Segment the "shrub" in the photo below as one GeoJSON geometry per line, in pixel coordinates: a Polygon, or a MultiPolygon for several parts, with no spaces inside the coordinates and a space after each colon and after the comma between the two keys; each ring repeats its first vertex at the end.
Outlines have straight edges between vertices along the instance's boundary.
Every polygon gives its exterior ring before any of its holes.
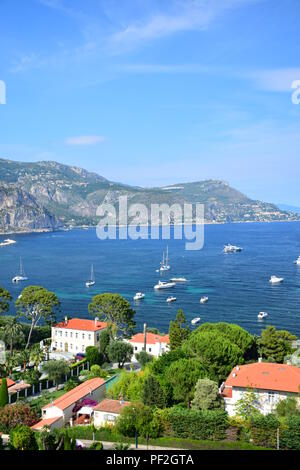
{"type": "Polygon", "coordinates": [[[8,391],[7,382],[6,378],[3,378],[1,382],[0,391],[0,408],[3,407],[8,404],[9,399],[8,396],[8,391]]]}
{"type": "Polygon", "coordinates": [[[228,426],[228,417],[226,412],[222,410],[201,411],[192,409],[186,409],[178,407],[173,407],[162,414],[164,421],[164,427],[168,426],[172,436],[183,438],[189,438],[201,440],[209,439],[216,440],[221,440],[225,438],[226,430],[228,426]]]}
{"type": "Polygon", "coordinates": [[[31,426],[36,423],[38,419],[37,415],[34,410],[31,409],[29,404],[21,403],[23,402],[18,402],[12,406],[8,405],[0,409],[0,431],[4,433],[9,433],[11,429],[15,428],[19,424],[25,425],[27,426],[31,426]]]}
{"type": "Polygon", "coordinates": [[[103,446],[102,442],[93,442],[89,448],[89,450],[103,450],[103,446]]]}
{"type": "Polygon", "coordinates": [[[276,448],[277,438],[277,429],[280,423],[274,414],[270,414],[265,416],[261,415],[259,416],[253,416],[250,421],[249,430],[250,439],[251,439],[254,445],[257,445],[270,448],[276,448]]]}
{"type": "Polygon", "coordinates": [[[286,427],[280,431],[280,449],[287,449],[300,450],[300,416],[289,416],[286,421],[286,427]]]}
{"type": "Polygon", "coordinates": [[[14,449],[19,450],[38,450],[37,442],[36,442],[34,430],[33,432],[30,427],[19,424],[10,432],[10,444],[14,449]]]}

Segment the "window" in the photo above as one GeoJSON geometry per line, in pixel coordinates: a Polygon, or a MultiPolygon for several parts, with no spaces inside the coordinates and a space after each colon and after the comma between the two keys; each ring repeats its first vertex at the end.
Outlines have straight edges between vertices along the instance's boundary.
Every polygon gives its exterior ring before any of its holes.
{"type": "Polygon", "coordinates": [[[99,342],[100,336],[98,332],[96,339],[97,337],[97,342],[99,342]]]}
{"type": "Polygon", "coordinates": [[[84,352],[85,348],[83,344],[82,347],[82,352],[84,352]]]}
{"type": "Polygon", "coordinates": [[[62,331],[60,331],[60,336],[62,336],[62,331]]]}
{"type": "Polygon", "coordinates": [[[89,340],[91,340],[91,334],[89,334],[88,337],[89,340]]]}
{"type": "Polygon", "coordinates": [[[68,332],[66,330],[65,335],[65,337],[68,337],[68,332]]]}
{"type": "Polygon", "coordinates": [[[72,339],[73,335],[73,332],[70,332],[70,336],[72,339]]]}
{"type": "Polygon", "coordinates": [[[83,340],[85,338],[85,334],[83,332],[82,337],[83,340]]]}
{"type": "Polygon", "coordinates": [[[58,332],[59,331],[55,330],[55,334],[57,337],[58,332]]]}
{"type": "Polygon", "coordinates": [[[273,392],[268,392],[268,402],[271,404],[273,404],[275,400],[275,393],[273,392]]]}
{"type": "Polygon", "coordinates": [[[76,339],[78,339],[78,333],[76,333],[76,339]]]}
{"type": "Polygon", "coordinates": [[[59,343],[55,342],[55,346],[57,349],[57,344],[59,343]]]}
{"type": "Polygon", "coordinates": [[[73,347],[73,344],[70,344],[70,348],[72,351],[73,347]]]}
{"type": "Polygon", "coordinates": [[[60,343],[60,348],[62,348],[62,343],[60,343]]]}
{"type": "Polygon", "coordinates": [[[135,346],[134,349],[136,352],[138,350],[137,346],[135,346]]]}
{"type": "Polygon", "coordinates": [[[147,350],[150,352],[153,350],[150,348],[147,350]]]}

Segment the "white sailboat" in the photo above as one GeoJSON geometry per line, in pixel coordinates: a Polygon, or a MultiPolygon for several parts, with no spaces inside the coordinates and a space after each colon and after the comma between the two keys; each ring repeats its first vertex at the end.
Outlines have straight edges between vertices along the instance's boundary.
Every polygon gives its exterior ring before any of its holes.
{"type": "Polygon", "coordinates": [[[17,283],[19,282],[28,280],[28,278],[25,274],[21,257],[20,258],[20,266],[19,275],[16,275],[13,279],[12,277],[12,281],[13,283],[17,283]]]}
{"type": "Polygon", "coordinates": [[[85,283],[86,287],[90,287],[96,284],[95,283],[94,269],[92,264],[91,269],[91,275],[89,280],[85,283]]]}
{"type": "Polygon", "coordinates": [[[168,253],[168,246],[167,244],[166,258],[164,258],[164,251],[163,254],[163,258],[161,262],[160,271],[166,271],[170,270],[169,260],[168,253]]]}

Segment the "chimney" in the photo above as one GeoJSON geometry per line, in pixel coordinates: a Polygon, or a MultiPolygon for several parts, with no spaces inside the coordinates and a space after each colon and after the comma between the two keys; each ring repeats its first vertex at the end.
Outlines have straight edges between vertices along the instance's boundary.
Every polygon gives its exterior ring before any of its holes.
{"type": "Polygon", "coordinates": [[[258,359],[258,363],[262,363],[262,357],[259,357],[258,359]]]}
{"type": "Polygon", "coordinates": [[[233,375],[233,379],[234,378],[236,377],[236,373],[234,371],[232,375],[233,375]]]}
{"type": "Polygon", "coordinates": [[[146,351],[146,347],[147,339],[146,335],[147,333],[147,325],[148,324],[144,323],[144,351],[146,351]]]}
{"type": "Polygon", "coordinates": [[[68,318],[69,317],[65,316],[64,321],[65,325],[69,324],[68,323],[68,318]]]}
{"type": "Polygon", "coordinates": [[[97,317],[95,317],[95,321],[94,322],[96,328],[97,326],[97,322],[98,324],[99,318],[97,317]]]}

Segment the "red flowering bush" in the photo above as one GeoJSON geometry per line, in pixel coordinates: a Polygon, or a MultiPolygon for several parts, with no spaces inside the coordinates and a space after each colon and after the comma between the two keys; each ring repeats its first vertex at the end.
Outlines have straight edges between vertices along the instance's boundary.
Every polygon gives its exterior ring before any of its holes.
{"type": "Polygon", "coordinates": [[[28,426],[31,426],[36,423],[39,419],[35,411],[32,410],[29,405],[21,402],[14,404],[6,405],[2,408],[0,408],[0,432],[9,433],[11,429],[15,427],[20,424],[28,426]]]}

